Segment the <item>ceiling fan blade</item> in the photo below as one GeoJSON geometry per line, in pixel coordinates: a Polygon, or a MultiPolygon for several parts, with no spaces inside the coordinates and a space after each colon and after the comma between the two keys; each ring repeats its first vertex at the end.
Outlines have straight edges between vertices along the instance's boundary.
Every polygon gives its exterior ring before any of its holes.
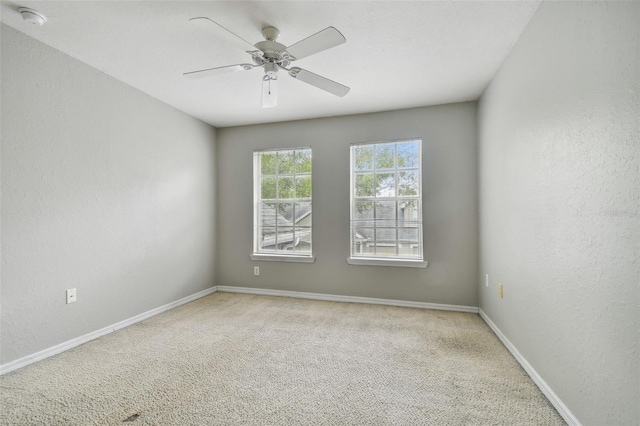
{"type": "Polygon", "coordinates": [[[296,67],[289,69],[289,74],[293,77],[297,79],[333,94],[340,97],[345,96],[350,90],[350,88],[331,80],[308,71],[296,67]]]}
{"type": "Polygon", "coordinates": [[[238,71],[249,70],[253,68],[254,66],[250,64],[238,64],[234,65],[212,68],[206,69],[188,72],[183,74],[183,76],[189,78],[194,79],[208,77],[228,73],[238,71]]]}
{"type": "Polygon", "coordinates": [[[188,21],[212,33],[218,37],[236,45],[247,52],[253,52],[259,50],[252,44],[236,34],[219,24],[206,17],[196,17],[191,19],[188,21]]]}
{"type": "Polygon", "coordinates": [[[338,30],[333,27],[328,27],[323,30],[304,39],[288,47],[286,51],[293,57],[292,60],[297,60],[336,46],[346,42],[345,38],[338,30]]]}
{"type": "Polygon", "coordinates": [[[277,80],[268,78],[266,75],[263,79],[262,94],[262,108],[269,108],[277,106],[277,80]]]}

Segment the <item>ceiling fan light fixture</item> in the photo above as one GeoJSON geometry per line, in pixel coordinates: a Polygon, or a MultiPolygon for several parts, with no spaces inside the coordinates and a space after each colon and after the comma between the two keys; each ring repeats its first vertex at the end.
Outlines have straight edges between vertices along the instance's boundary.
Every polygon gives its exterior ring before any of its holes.
{"type": "Polygon", "coordinates": [[[35,25],[40,26],[44,25],[47,20],[46,16],[40,12],[36,11],[36,10],[24,7],[20,7],[18,10],[24,20],[29,23],[35,25]]]}
{"type": "Polygon", "coordinates": [[[254,65],[240,64],[191,71],[183,74],[186,78],[195,78],[211,76],[233,71],[249,70],[258,67],[262,67],[265,73],[262,85],[262,108],[268,108],[277,106],[277,81],[280,69],[285,70],[291,77],[339,97],[345,96],[351,90],[347,86],[297,67],[288,68],[289,64],[294,61],[337,46],[346,42],[344,36],[333,27],[328,27],[288,47],[276,41],[279,37],[280,33],[278,29],[270,26],[262,29],[262,34],[266,39],[253,45],[221,25],[205,17],[190,18],[190,22],[206,28],[226,39],[231,40],[251,56],[254,65]]]}
{"type": "Polygon", "coordinates": [[[278,75],[279,68],[277,64],[273,62],[268,62],[264,64],[264,68],[266,76],[271,79],[275,79],[279,76],[278,75]]]}
{"type": "Polygon", "coordinates": [[[270,78],[266,74],[263,79],[262,94],[262,108],[271,108],[277,106],[277,80],[270,78]]]}

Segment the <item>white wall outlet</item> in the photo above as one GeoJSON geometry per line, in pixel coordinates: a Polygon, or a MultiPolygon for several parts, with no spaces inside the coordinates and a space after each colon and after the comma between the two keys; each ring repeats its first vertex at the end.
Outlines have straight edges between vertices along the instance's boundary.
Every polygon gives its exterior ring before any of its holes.
{"type": "Polygon", "coordinates": [[[68,304],[73,303],[77,301],[76,294],[76,288],[72,288],[74,289],[70,289],[66,290],[66,303],[68,304]]]}
{"type": "Polygon", "coordinates": [[[487,274],[485,274],[485,286],[488,287],[489,287],[489,275],[487,274]]]}
{"type": "Polygon", "coordinates": [[[260,271],[259,266],[254,266],[254,274],[255,276],[259,276],[260,275],[260,271]]]}

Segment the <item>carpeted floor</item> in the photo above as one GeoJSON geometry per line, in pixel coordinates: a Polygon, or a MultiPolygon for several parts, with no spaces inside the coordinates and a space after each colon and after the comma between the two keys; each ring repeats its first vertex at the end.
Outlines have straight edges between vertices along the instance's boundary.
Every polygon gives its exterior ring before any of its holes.
{"type": "Polygon", "coordinates": [[[216,293],[4,376],[0,377],[0,425],[417,425],[561,425],[565,422],[478,315],[408,308],[221,293],[216,293]]]}

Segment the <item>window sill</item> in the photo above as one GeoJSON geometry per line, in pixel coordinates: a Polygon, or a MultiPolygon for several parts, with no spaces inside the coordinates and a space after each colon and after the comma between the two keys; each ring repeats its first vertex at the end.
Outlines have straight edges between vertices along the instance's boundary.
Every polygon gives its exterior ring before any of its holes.
{"type": "Polygon", "coordinates": [[[428,261],[406,260],[377,259],[375,258],[347,258],[347,263],[351,265],[366,266],[384,266],[397,267],[420,268],[427,268],[428,261]]]}
{"type": "Polygon", "coordinates": [[[250,255],[251,260],[256,261],[270,261],[281,262],[304,263],[315,263],[315,257],[298,256],[276,255],[254,254],[250,255]]]}

